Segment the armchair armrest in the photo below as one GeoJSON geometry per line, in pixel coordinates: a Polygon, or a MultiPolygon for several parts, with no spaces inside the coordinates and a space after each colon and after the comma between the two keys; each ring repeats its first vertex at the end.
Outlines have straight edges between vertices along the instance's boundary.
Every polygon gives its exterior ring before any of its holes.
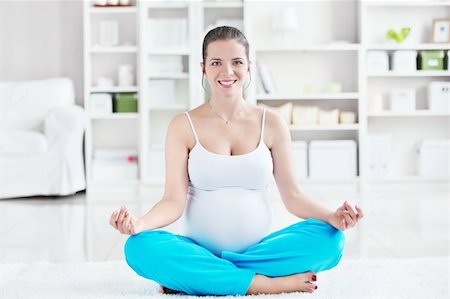
{"type": "Polygon", "coordinates": [[[73,105],[74,106],[63,106],[57,107],[49,111],[45,118],[44,123],[44,133],[47,138],[50,147],[53,143],[59,143],[64,140],[75,138],[78,139],[76,136],[82,135],[86,126],[87,120],[87,114],[81,107],[73,105]]]}

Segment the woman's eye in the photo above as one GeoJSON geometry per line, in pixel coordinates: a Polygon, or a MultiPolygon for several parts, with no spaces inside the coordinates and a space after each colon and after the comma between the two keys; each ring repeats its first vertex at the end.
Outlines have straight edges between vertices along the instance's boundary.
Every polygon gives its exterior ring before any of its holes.
{"type": "Polygon", "coordinates": [[[237,65],[241,65],[244,63],[241,61],[235,61],[235,64],[237,65]]]}
{"type": "Polygon", "coordinates": [[[213,66],[217,66],[221,64],[217,61],[215,61],[210,64],[213,66]]]}

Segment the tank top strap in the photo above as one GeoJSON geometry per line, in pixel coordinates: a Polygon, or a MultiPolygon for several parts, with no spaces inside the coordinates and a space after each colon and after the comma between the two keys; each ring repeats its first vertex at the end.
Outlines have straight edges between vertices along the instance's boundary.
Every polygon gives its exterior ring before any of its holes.
{"type": "Polygon", "coordinates": [[[262,122],[261,129],[261,133],[260,144],[263,140],[264,134],[265,122],[266,108],[263,108],[262,122]]]}
{"type": "Polygon", "coordinates": [[[199,140],[197,135],[192,121],[190,116],[188,112],[185,112],[185,113],[187,116],[192,130],[195,137],[197,143],[199,143],[199,140]]]}

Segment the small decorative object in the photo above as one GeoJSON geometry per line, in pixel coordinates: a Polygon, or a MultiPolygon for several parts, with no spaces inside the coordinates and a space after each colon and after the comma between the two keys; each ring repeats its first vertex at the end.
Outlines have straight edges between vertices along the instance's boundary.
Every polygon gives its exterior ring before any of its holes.
{"type": "Polygon", "coordinates": [[[369,74],[384,73],[389,71],[389,56],[387,51],[368,51],[367,54],[367,60],[366,62],[367,66],[367,70],[369,74]]]}
{"type": "Polygon", "coordinates": [[[444,57],[445,55],[443,50],[425,50],[419,52],[419,65],[418,65],[420,70],[443,70],[444,68],[444,57]]]}
{"type": "Polygon", "coordinates": [[[130,4],[130,0],[119,0],[119,4],[122,6],[129,6],[130,4]]]}
{"type": "Polygon", "coordinates": [[[397,50],[393,52],[392,57],[392,70],[398,72],[415,72],[417,69],[417,51],[415,50],[397,50]]]}
{"type": "Polygon", "coordinates": [[[119,4],[119,0],[107,0],[108,4],[112,6],[115,6],[119,4]]]}
{"type": "Polygon", "coordinates": [[[435,19],[434,21],[433,19],[432,32],[432,42],[437,43],[446,43],[450,42],[450,19],[435,19]]]}
{"type": "Polygon", "coordinates": [[[416,98],[415,89],[410,89],[396,88],[391,90],[390,105],[390,109],[391,111],[400,112],[414,112],[416,108],[416,98]]]}
{"type": "Polygon", "coordinates": [[[101,21],[100,24],[100,29],[99,34],[100,32],[99,40],[101,45],[104,46],[108,47],[113,46],[117,46],[119,43],[119,23],[116,21],[108,20],[106,21],[101,21]]]}
{"type": "Polygon", "coordinates": [[[406,27],[404,28],[402,28],[398,33],[394,30],[392,29],[387,32],[386,37],[391,40],[393,40],[397,43],[402,43],[408,36],[410,32],[410,28],[406,27]]]}
{"type": "Polygon", "coordinates": [[[291,8],[285,7],[275,12],[272,19],[272,28],[276,31],[279,38],[278,42],[282,47],[291,46],[293,40],[296,40],[292,34],[298,27],[298,18],[296,14],[296,10],[291,8]]]}
{"type": "Polygon", "coordinates": [[[335,125],[339,123],[339,109],[328,110],[324,110],[320,109],[319,112],[319,116],[318,123],[321,125],[335,125]]]}
{"type": "Polygon", "coordinates": [[[303,90],[304,93],[307,94],[312,93],[313,91],[313,87],[310,85],[304,85],[303,90]]]}
{"type": "Polygon", "coordinates": [[[319,113],[319,108],[316,106],[294,106],[293,109],[292,116],[293,124],[296,125],[315,125],[318,123],[319,113]]]}
{"type": "Polygon", "coordinates": [[[428,90],[428,110],[439,113],[446,113],[450,114],[450,82],[440,81],[435,81],[429,83],[428,90]]]}
{"type": "Polygon", "coordinates": [[[134,84],[134,69],[133,65],[129,64],[119,65],[118,78],[119,86],[133,86],[134,84]]]}
{"type": "Polygon", "coordinates": [[[341,124],[352,124],[356,123],[356,113],[352,111],[341,111],[339,115],[339,120],[341,124]]]}
{"type": "Polygon", "coordinates": [[[106,6],[107,4],[107,0],[95,0],[94,3],[95,6],[106,6]]]}
{"type": "Polygon", "coordinates": [[[383,98],[383,94],[379,93],[376,93],[372,94],[369,100],[369,111],[372,112],[382,112],[384,108],[383,102],[384,102],[383,98]]]}
{"type": "Polygon", "coordinates": [[[273,94],[275,93],[275,89],[273,81],[268,68],[266,65],[259,62],[257,62],[257,70],[263,89],[265,94],[273,94]]]}
{"type": "Polygon", "coordinates": [[[110,78],[104,77],[101,77],[97,78],[97,86],[99,87],[106,88],[114,86],[114,83],[112,79],[110,78]]]}
{"type": "Polygon", "coordinates": [[[342,84],[338,82],[332,82],[329,86],[329,91],[332,93],[338,93],[342,92],[342,84]]]}
{"type": "Polygon", "coordinates": [[[263,104],[259,104],[260,107],[266,108],[271,110],[280,114],[287,124],[289,125],[291,124],[292,116],[292,110],[293,104],[290,102],[287,103],[277,107],[269,106],[263,104]]]}

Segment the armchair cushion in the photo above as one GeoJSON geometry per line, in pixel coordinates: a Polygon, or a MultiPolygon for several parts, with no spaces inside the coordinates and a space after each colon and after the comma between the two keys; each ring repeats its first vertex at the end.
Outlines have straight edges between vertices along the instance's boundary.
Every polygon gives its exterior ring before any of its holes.
{"type": "Polygon", "coordinates": [[[21,155],[40,154],[44,154],[47,150],[47,141],[45,136],[41,133],[34,131],[11,131],[9,132],[0,132],[0,155],[21,155]]]}

